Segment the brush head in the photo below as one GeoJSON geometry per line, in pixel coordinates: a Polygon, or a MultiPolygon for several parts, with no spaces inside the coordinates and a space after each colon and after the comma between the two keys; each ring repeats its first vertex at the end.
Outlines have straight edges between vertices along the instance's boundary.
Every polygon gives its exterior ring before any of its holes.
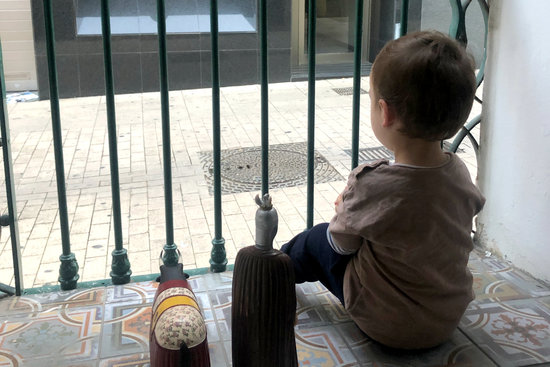
{"type": "Polygon", "coordinates": [[[256,213],[256,245],[240,249],[236,256],[233,275],[232,296],[232,352],[233,366],[246,367],[298,367],[294,329],[296,314],[296,300],[294,266],[289,256],[282,252],[273,248],[273,242],[278,226],[278,216],[268,193],[261,198],[257,195],[255,200],[259,207],[256,213]]]}
{"type": "Polygon", "coordinates": [[[255,246],[250,246],[240,249],[236,257],[233,274],[232,297],[232,350],[233,366],[246,367],[281,367],[298,367],[294,329],[294,325],[296,317],[296,298],[294,268],[292,261],[287,255],[278,250],[273,249],[265,251],[255,246]]]}
{"type": "Polygon", "coordinates": [[[255,200],[259,207],[256,212],[255,220],[256,234],[256,242],[255,246],[261,250],[268,251],[273,249],[273,241],[278,229],[278,214],[272,204],[272,200],[269,194],[266,193],[260,200],[259,195],[256,195],[255,200]]]}

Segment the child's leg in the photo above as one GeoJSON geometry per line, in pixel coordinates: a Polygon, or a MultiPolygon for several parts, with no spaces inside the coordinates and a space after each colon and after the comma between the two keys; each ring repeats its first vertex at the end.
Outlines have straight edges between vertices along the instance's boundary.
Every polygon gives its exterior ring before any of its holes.
{"type": "Polygon", "coordinates": [[[309,230],[303,232],[296,236],[286,244],[282,246],[281,251],[289,255],[293,261],[296,279],[296,283],[310,282],[319,281],[344,304],[343,289],[343,280],[346,267],[352,255],[342,255],[335,252],[330,245],[327,238],[328,223],[323,223],[315,226],[309,230]]]}

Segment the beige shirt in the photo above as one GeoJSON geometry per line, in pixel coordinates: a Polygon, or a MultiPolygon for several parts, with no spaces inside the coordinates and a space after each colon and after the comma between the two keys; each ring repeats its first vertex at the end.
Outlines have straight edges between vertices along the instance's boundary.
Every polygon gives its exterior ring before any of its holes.
{"type": "Polygon", "coordinates": [[[354,321],[370,337],[391,347],[411,349],[431,347],[444,342],[456,328],[468,304],[473,300],[472,279],[467,263],[473,244],[471,237],[472,219],[482,208],[485,200],[471,180],[465,165],[456,155],[449,153],[450,159],[444,166],[433,168],[423,168],[395,165],[390,165],[385,161],[360,166],[351,172],[342,201],[329,225],[329,230],[335,245],[346,251],[356,251],[346,270],[344,280],[344,296],[346,308],[354,321]]]}

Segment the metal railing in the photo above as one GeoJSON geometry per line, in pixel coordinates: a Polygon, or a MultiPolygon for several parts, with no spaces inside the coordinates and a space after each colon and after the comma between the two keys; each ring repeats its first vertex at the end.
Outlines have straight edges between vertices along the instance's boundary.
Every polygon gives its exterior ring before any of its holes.
{"type": "MultiPolygon", "coordinates": [[[[107,116],[115,247],[112,253],[111,280],[79,283],[78,264],[74,254],[71,250],[67,205],[58,90],[52,0],[44,0],[44,16],[49,77],[52,129],[55,152],[55,161],[62,250],[60,257],[59,288],[65,290],[102,284],[122,284],[130,282],[132,272],[122,234],[120,192],[117,143],[115,100],[111,47],[109,0],[101,0],[101,12],[105,75],[105,91],[107,116]]],[[[172,264],[178,261],[179,253],[174,238],[172,191],[172,167],[171,160],[169,91],[167,61],[165,0],[157,0],[160,85],[162,128],[166,242],[163,249],[162,260],[165,264],[172,264]]],[[[214,224],[215,236],[212,242],[210,271],[221,272],[228,268],[224,239],[222,233],[222,212],[220,162],[220,94],[218,37],[218,0],[210,0],[210,15],[212,58],[212,97],[214,204],[214,224]]],[[[17,223],[17,217],[9,129],[1,51],[0,62],[1,103],[0,118],[8,210],[8,214],[3,221],[9,224],[12,246],[15,287],[0,285],[0,291],[20,295],[24,292],[17,223]]],[[[308,30],[308,55],[309,59],[308,92],[307,202],[307,228],[313,227],[315,140],[316,0],[309,0],[308,30]]],[[[261,82],[261,127],[262,195],[269,191],[268,73],[267,11],[266,0],[258,0],[261,82]]],[[[358,166],[361,75],[361,64],[364,0],[356,0],[356,7],[352,118],[352,141],[351,168],[358,166]]],[[[466,43],[465,22],[465,12],[471,1],[450,0],[453,12],[453,23],[450,29],[451,35],[466,43]]],[[[473,140],[471,129],[480,123],[479,117],[466,124],[450,148],[455,151],[466,135],[473,140]]],[[[407,33],[408,0],[401,0],[401,35],[407,33]]],[[[488,7],[484,0],[478,0],[483,11],[486,28],[488,7]]],[[[45,286],[30,291],[34,292],[52,290],[58,287],[45,286]]],[[[133,280],[154,278],[156,274],[148,276],[133,277],[133,280]]],[[[483,66],[477,79],[480,84],[483,77],[483,66]]],[[[199,273],[208,269],[199,269],[190,273],[199,273]]]]}
{"type": "MultiPolygon", "coordinates": [[[[460,41],[466,46],[468,41],[466,29],[466,14],[469,6],[473,0],[450,0],[452,12],[452,21],[449,30],[449,35],[460,41]]],[[[448,149],[452,152],[456,152],[466,136],[468,138],[476,155],[476,158],[479,162],[479,144],[473,135],[472,130],[481,123],[481,113],[466,123],[454,138],[448,149]]],[[[484,38],[484,52],[476,78],[478,88],[481,84],[484,77],[486,58],[488,27],[489,6],[487,0],[478,0],[483,18],[485,31],[484,38]]],[[[482,100],[476,95],[475,99],[482,104],[482,100]]]]}
{"type": "Polygon", "coordinates": [[[0,226],[9,226],[10,232],[11,244],[15,282],[15,288],[7,285],[1,284],[0,289],[4,293],[21,295],[23,289],[22,276],[22,268],[20,252],[20,247],[15,194],[14,177],[12,163],[12,157],[8,116],[6,101],[6,93],[3,60],[0,43],[0,125],[1,138],[0,143],[2,148],[7,202],[8,212],[7,216],[2,216],[0,226]]]}

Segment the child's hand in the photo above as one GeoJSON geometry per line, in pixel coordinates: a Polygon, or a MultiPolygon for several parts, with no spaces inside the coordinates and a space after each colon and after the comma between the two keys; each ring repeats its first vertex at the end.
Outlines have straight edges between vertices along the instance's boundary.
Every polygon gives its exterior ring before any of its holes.
{"type": "Polygon", "coordinates": [[[348,189],[347,184],[346,186],[342,192],[342,193],[339,194],[334,203],[335,207],[335,211],[337,211],[337,209],[338,205],[342,202],[343,198],[343,193],[348,189]]]}
{"type": "Polygon", "coordinates": [[[335,211],[337,211],[338,204],[339,205],[342,201],[342,192],[336,199],[334,203],[335,207],[335,211]]]}

